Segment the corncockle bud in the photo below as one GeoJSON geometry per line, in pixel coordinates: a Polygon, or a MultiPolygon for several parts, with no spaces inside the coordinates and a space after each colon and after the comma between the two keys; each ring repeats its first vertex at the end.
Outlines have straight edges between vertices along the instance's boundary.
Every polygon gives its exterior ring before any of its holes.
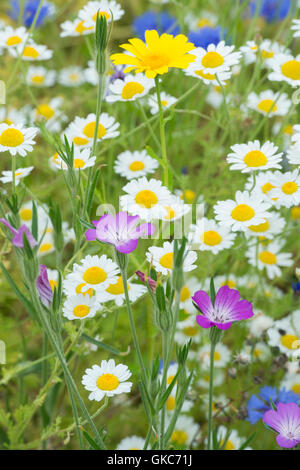
{"type": "Polygon", "coordinates": [[[37,242],[32,235],[26,225],[22,225],[19,229],[16,229],[9,224],[4,218],[1,218],[0,221],[2,223],[7,227],[9,228],[13,235],[13,237],[11,241],[13,245],[19,248],[24,248],[24,243],[23,241],[24,233],[31,247],[37,245],[37,242]]]}
{"type": "Polygon", "coordinates": [[[44,265],[40,265],[40,273],[36,281],[36,286],[40,296],[41,302],[47,307],[49,306],[53,299],[53,292],[50,285],[47,272],[47,267],[44,265]]]}
{"type": "Polygon", "coordinates": [[[155,292],[157,283],[156,281],[152,279],[148,276],[140,271],[136,271],[137,276],[138,276],[141,281],[141,282],[145,283],[147,282],[150,288],[153,292],[155,292]]]}
{"type": "Polygon", "coordinates": [[[157,302],[156,318],[157,326],[163,331],[169,331],[172,325],[172,316],[170,311],[166,303],[165,294],[163,286],[159,283],[156,288],[156,304],[157,302]]]}

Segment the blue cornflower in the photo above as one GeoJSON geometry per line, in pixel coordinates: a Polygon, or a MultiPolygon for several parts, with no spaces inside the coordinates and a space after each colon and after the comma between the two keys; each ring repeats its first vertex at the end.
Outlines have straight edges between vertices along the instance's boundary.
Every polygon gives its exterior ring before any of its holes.
{"type": "Polygon", "coordinates": [[[205,26],[189,33],[188,37],[189,41],[197,47],[201,47],[206,49],[209,44],[213,44],[217,45],[223,38],[223,33],[220,27],[215,27],[205,26]]]}
{"type": "MultiPolygon", "coordinates": [[[[37,11],[39,7],[41,0],[27,0],[24,6],[23,17],[23,23],[28,29],[32,24],[34,19],[37,11]]],[[[44,2],[41,8],[36,22],[36,27],[41,26],[44,22],[46,18],[53,15],[55,9],[54,5],[48,2],[44,2]]],[[[20,0],[11,0],[11,9],[9,12],[10,17],[15,20],[18,20],[20,13],[20,0]]]]}
{"type": "Polygon", "coordinates": [[[258,8],[259,16],[264,17],[267,22],[277,21],[285,18],[289,14],[291,7],[291,0],[251,0],[249,5],[250,9],[250,15],[254,16],[258,8]]]}
{"type": "Polygon", "coordinates": [[[247,409],[248,407],[248,416],[247,420],[252,424],[254,424],[263,418],[265,412],[272,409],[271,403],[271,399],[275,405],[279,402],[284,403],[290,403],[292,402],[298,404],[299,400],[299,396],[292,391],[288,391],[284,388],[280,389],[276,389],[276,387],[269,386],[265,386],[260,389],[258,396],[254,395],[251,396],[248,402],[247,409]]]}
{"type": "Polygon", "coordinates": [[[134,20],[133,25],[134,30],[138,34],[140,38],[144,39],[144,35],[146,30],[157,30],[159,34],[168,33],[173,35],[177,35],[180,31],[176,18],[171,16],[166,12],[157,13],[152,11],[148,11],[134,20]]]}
{"type": "Polygon", "coordinates": [[[300,296],[300,282],[297,282],[292,284],[292,288],[294,292],[295,295],[300,296]]]}

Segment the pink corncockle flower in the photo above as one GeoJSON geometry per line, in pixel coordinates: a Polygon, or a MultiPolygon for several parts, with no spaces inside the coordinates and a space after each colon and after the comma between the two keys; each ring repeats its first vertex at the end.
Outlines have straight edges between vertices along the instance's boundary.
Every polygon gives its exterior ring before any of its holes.
{"type": "Polygon", "coordinates": [[[140,271],[136,271],[137,276],[138,276],[141,281],[141,282],[145,283],[147,282],[150,288],[153,292],[155,292],[157,284],[157,282],[156,281],[152,279],[144,273],[140,271]]]}
{"type": "Polygon", "coordinates": [[[223,330],[230,328],[233,322],[247,319],[253,316],[252,304],[246,300],[240,300],[240,292],[234,289],[230,289],[228,286],[224,286],[219,289],[216,295],[214,306],[209,296],[205,291],[197,291],[192,298],[193,301],[202,313],[202,315],[198,315],[196,319],[198,324],[204,328],[209,328],[215,326],[220,329],[223,330]]]}
{"type": "Polygon", "coordinates": [[[47,307],[49,306],[53,299],[53,292],[50,285],[48,277],[47,268],[45,265],[40,265],[40,273],[36,281],[36,286],[40,296],[41,302],[47,307]]]}
{"type": "Polygon", "coordinates": [[[13,235],[13,237],[11,241],[13,245],[19,248],[24,248],[23,238],[24,232],[31,247],[37,245],[37,242],[29,230],[26,226],[27,225],[23,225],[18,229],[16,229],[9,224],[4,218],[1,218],[0,221],[2,223],[9,228],[13,235]]]}
{"type": "Polygon", "coordinates": [[[280,447],[287,448],[291,448],[297,446],[300,442],[300,410],[299,406],[295,403],[277,403],[277,411],[273,410],[268,410],[264,415],[263,421],[270,427],[279,433],[276,438],[277,443],[280,447]]]}
{"type": "Polygon", "coordinates": [[[88,241],[97,240],[114,245],[117,251],[121,253],[127,254],[135,250],[138,243],[138,239],[144,236],[150,236],[154,233],[155,227],[150,223],[146,223],[138,225],[140,218],[139,216],[131,216],[126,212],[118,212],[115,216],[108,214],[104,215],[97,221],[91,221],[96,228],[87,230],[85,234],[88,241]]]}

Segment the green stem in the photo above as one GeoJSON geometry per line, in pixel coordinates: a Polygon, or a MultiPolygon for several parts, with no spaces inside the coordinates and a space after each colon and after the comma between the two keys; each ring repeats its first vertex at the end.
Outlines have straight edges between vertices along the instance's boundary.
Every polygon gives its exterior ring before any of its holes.
{"type": "Polygon", "coordinates": [[[212,415],[213,395],[213,383],[214,363],[215,344],[212,340],[211,344],[210,357],[210,366],[209,387],[209,404],[208,425],[208,447],[207,445],[208,450],[211,450],[212,427],[212,415]]]}
{"type": "Polygon", "coordinates": [[[165,186],[168,187],[169,185],[169,179],[168,162],[166,146],[165,125],[164,117],[163,112],[163,107],[161,101],[160,89],[159,80],[157,76],[155,79],[156,91],[159,109],[160,130],[161,148],[161,155],[164,165],[163,167],[164,175],[163,181],[165,186]]]}

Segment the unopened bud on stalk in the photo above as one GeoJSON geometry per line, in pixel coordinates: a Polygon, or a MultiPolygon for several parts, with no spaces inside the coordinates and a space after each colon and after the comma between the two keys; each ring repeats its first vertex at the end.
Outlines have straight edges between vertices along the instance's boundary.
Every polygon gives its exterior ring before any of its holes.
{"type": "Polygon", "coordinates": [[[184,283],[183,269],[183,265],[186,254],[186,249],[187,239],[184,237],[181,242],[181,245],[179,241],[174,239],[174,264],[172,276],[172,282],[173,288],[178,294],[180,293],[184,283]]]}
{"type": "MultiPolygon", "coordinates": [[[[106,70],[106,53],[109,40],[111,34],[112,26],[112,20],[110,23],[109,28],[108,26],[106,17],[102,15],[99,15],[100,9],[97,14],[96,25],[95,39],[96,53],[96,68],[99,75],[104,75],[106,70]]],[[[112,17],[112,11],[111,14],[112,17]]]]}
{"type": "Polygon", "coordinates": [[[167,304],[166,301],[165,295],[164,288],[161,284],[158,284],[156,288],[156,301],[157,305],[156,316],[156,322],[159,328],[163,331],[169,331],[172,325],[172,316],[167,304]]]}

